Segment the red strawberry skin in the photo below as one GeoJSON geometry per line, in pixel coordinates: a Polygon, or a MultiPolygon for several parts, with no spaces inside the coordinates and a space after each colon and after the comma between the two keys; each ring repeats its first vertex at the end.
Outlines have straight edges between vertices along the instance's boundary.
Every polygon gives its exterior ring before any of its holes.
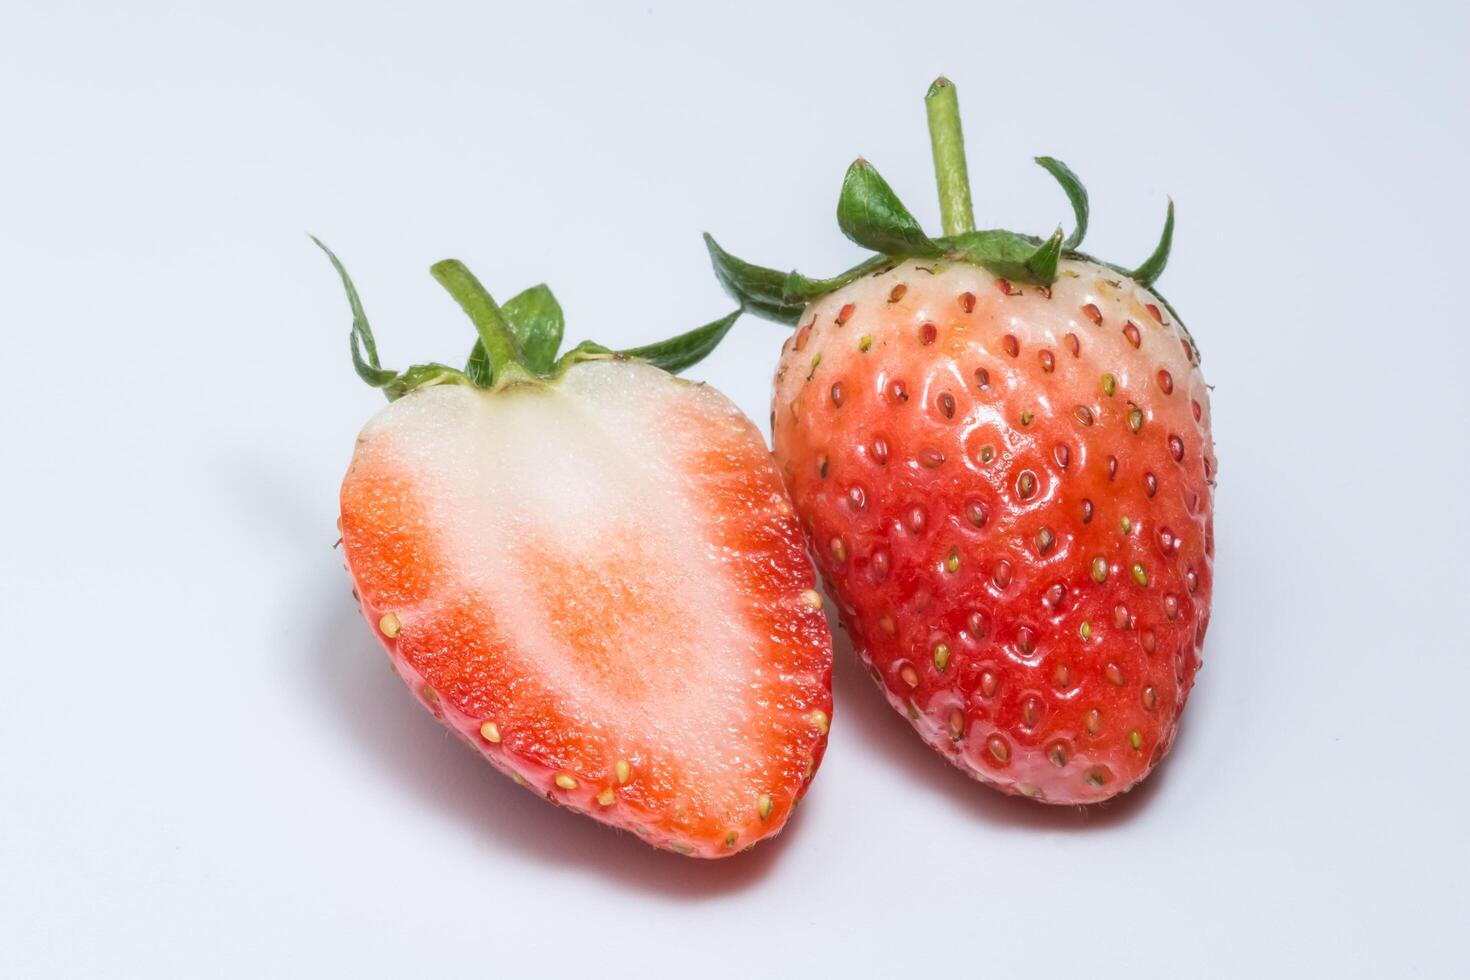
{"type": "Polygon", "coordinates": [[[1053,803],[1092,803],[1135,786],[1169,750],[1198,665],[1211,602],[1214,462],[1208,393],[1190,342],[1152,293],[1109,268],[1065,260],[1051,288],[1009,283],[974,265],[909,261],[836,291],[809,306],[784,350],[775,385],[772,423],[775,453],[825,582],[858,651],[893,705],[934,749],[972,776],[1001,790],[1053,803]]]}
{"type": "Polygon", "coordinates": [[[362,431],[340,495],[344,552],[363,611],[403,680],[433,714],[497,768],[553,802],[638,834],[655,846],[705,858],[725,857],[780,831],[821,763],[832,707],[830,638],[800,531],[780,479],[757,430],[720,394],[636,361],[596,361],[573,366],[558,380],[487,392],[457,384],[419,390],[389,405],[362,431]]]}

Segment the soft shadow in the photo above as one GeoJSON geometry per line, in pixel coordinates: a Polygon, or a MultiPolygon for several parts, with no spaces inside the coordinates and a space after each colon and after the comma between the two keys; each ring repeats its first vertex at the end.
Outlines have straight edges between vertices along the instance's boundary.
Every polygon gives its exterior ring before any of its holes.
{"type": "Polygon", "coordinates": [[[305,543],[323,542],[330,545],[339,536],[334,524],[337,514],[335,485],[331,485],[325,510],[314,510],[309,503],[313,498],[304,492],[297,478],[290,473],[287,460],[244,451],[238,447],[207,444],[196,447],[196,456],[207,463],[202,472],[215,483],[217,492],[228,497],[233,505],[232,518],[264,535],[268,534],[294,551],[300,551],[305,543]]]}
{"type": "Polygon", "coordinates": [[[685,900],[699,900],[750,887],[761,881],[802,831],[804,806],[793,815],[783,833],[744,852],[717,860],[692,859],[653,848],[632,835],[553,805],[493,770],[483,759],[456,739],[410,695],[350,600],[345,582],[329,598],[318,595],[313,607],[321,622],[318,653],[310,665],[309,678],[320,701],[334,711],[353,742],[379,762],[401,790],[419,797],[428,806],[441,809],[472,830],[487,849],[517,860],[563,866],[595,874],[634,890],[658,893],[685,900]]]}
{"type": "MultiPolygon", "coordinates": [[[[1144,808],[1163,783],[1168,765],[1167,757],[1140,786],[1105,803],[1082,806],[1062,806],[1039,803],[1017,796],[1005,795],[975,781],[927,746],[904,718],[890,706],[853,649],[846,632],[837,626],[829,605],[829,618],[833,620],[834,654],[834,703],[841,709],[834,721],[862,742],[864,751],[887,762],[924,788],[964,811],[989,822],[1012,827],[1084,832],[1103,830],[1124,822],[1144,808]]],[[[1171,757],[1180,749],[1177,739],[1171,757]]]]}

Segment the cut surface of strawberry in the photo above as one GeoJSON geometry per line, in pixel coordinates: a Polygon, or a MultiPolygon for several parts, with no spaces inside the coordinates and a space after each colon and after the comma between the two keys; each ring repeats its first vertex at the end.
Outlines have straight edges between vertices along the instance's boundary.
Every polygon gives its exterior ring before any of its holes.
{"type": "Polygon", "coordinates": [[[361,605],[403,679],[433,713],[500,770],[557,803],[636,833],[654,845],[702,857],[724,857],[779,831],[809,784],[824,751],[830,715],[830,638],[792,507],[757,429],[717,390],[679,380],[656,365],[662,352],[649,347],[650,360],[579,348],[542,375],[482,386],[453,380],[409,391],[381,411],[362,431],[340,493],[343,547],[361,605]]]}

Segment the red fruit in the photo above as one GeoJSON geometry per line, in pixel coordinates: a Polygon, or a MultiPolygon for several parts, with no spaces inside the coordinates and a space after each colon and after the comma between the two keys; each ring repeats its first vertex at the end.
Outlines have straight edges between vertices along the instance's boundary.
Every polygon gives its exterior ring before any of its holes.
{"type": "MultiPolygon", "coordinates": [[[[642,360],[582,348],[543,371],[489,356],[494,383],[482,388],[465,377],[410,391],[377,414],[361,432],[340,494],[343,547],[361,606],[401,677],[435,716],[500,770],[552,801],[637,833],[656,846],[702,857],[723,857],[779,832],[821,762],[830,714],[830,639],[792,508],[757,430],[715,389],[682,381],[642,360]]],[[[471,313],[485,313],[466,270],[435,268],[471,313]]],[[[667,345],[639,352],[667,363],[667,345]]]]}
{"type": "Polygon", "coordinates": [[[1050,293],[1020,285],[999,291],[990,272],[966,263],[933,272],[914,260],[836,291],[808,308],[806,350],[786,344],[773,400],[775,452],[822,573],[857,649],[925,740],[958,766],[1000,788],[1054,802],[1093,802],[1136,784],[1168,749],[1198,663],[1211,592],[1212,451],[1207,386],[1184,352],[1177,329],[1148,315],[1149,291],[1092,262],[1064,262],[1050,293]],[[1124,335],[1131,322],[1141,335],[1136,349],[1124,335]],[[851,306],[848,322],[837,326],[838,310],[851,306]],[[901,301],[888,301],[897,285],[907,286],[901,301]],[[1102,311],[1097,325],[1084,310],[1102,311]]]}
{"type": "Polygon", "coordinates": [[[1172,207],[1160,248],[1133,277],[1075,251],[1086,222],[1086,193],[1063,164],[1041,159],[1073,198],[1079,229],[1069,240],[973,231],[951,85],[930,90],[947,238],[930,240],[868,163],[850,169],[838,215],[850,238],[886,253],[832,280],[812,280],[742,263],[709,242],[718,275],[752,310],[800,325],[784,348],[771,410],[775,453],[822,575],[855,645],[892,704],[933,748],[974,777],[1005,791],[1052,803],[1096,803],[1136,785],[1168,751],[1195,676],[1210,611],[1214,472],[1208,394],[1191,340],[1150,284],[1162,270],[1172,235],[1172,207]]]}

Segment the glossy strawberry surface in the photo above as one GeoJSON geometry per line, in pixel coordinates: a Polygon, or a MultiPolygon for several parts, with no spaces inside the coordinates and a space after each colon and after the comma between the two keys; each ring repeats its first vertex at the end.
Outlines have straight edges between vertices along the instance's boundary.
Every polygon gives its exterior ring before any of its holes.
{"type": "Polygon", "coordinates": [[[1012,283],[972,263],[912,259],[838,289],[809,305],[783,350],[772,407],[775,452],[819,567],[857,650],[892,703],[928,743],[958,767],[999,789],[1054,803],[1100,802],[1135,785],[1168,752],[1197,669],[1210,611],[1214,474],[1208,394],[1192,344],[1152,292],[1109,267],[1068,258],[1050,286],[1012,283]]]}

